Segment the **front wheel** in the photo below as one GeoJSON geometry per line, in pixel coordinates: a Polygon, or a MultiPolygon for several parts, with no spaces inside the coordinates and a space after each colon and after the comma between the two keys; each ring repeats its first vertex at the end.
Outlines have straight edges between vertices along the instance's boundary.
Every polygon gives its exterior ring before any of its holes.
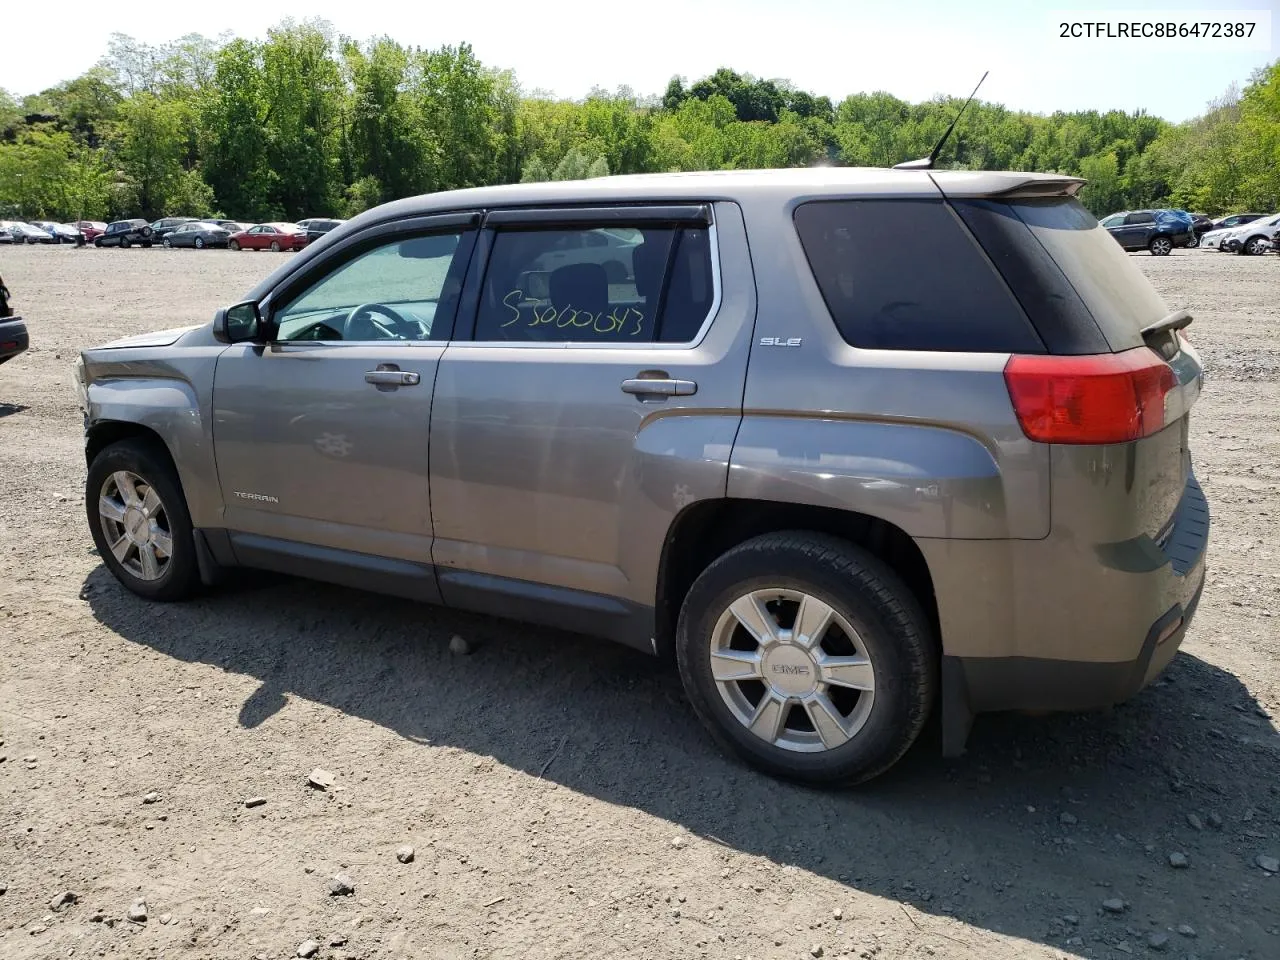
{"type": "Polygon", "coordinates": [[[86,506],[91,533],[99,553],[109,570],[127,589],[148,599],[166,601],[186,599],[195,593],[200,582],[191,522],[179,480],[169,459],[156,442],[130,438],[111,445],[99,452],[89,467],[86,488],[86,506]]]}
{"type": "Polygon", "coordinates": [[[1173,247],[1172,242],[1169,237],[1157,236],[1152,239],[1149,244],[1149,251],[1154,256],[1165,256],[1169,255],[1173,247]]]}
{"type": "Polygon", "coordinates": [[[163,239],[162,244],[166,249],[172,249],[173,245],[171,240],[167,237],[163,239]]]}
{"type": "Polygon", "coordinates": [[[1249,239],[1243,246],[1243,252],[1248,255],[1255,256],[1259,256],[1265,253],[1268,247],[1268,243],[1264,237],[1258,236],[1249,239]]]}
{"type": "Polygon", "coordinates": [[[698,716],[721,746],[771,775],[812,783],[849,784],[869,780],[892,766],[910,747],[927,721],[938,686],[939,656],[927,619],[914,595],[887,565],[858,546],[832,536],[798,531],[767,534],[742,543],[717,559],[697,578],[682,606],[675,645],[682,682],[698,716]]]}
{"type": "Polygon", "coordinates": [[[230,240],[228,243],[228,249],[232,251],[236,251],[240,250],[240,245],[238,241],[234,240],[230,240]]]}

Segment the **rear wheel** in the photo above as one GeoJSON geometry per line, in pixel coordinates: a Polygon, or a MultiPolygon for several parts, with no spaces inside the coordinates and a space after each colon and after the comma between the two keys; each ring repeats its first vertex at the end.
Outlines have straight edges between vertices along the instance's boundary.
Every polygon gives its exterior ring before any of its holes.
{"type": "Polygon", "coordinates": [[[1154,256],[1165,256],[1169,255],[1173,247],[1171,239],[1163,235],[1152,238],[1148,246],[1150,253],[1154,256]]]}
{"type": "Polygon", "coordinates": [[[1200,239],[1199,235],[1193,234],[1186,246],[1189,249],[1193,249],[1199,247],[1200,243],[1200,239]]]}
{"type": "Polygon", "coordinates": [[[196,249],[203,249],[205,245],[204,240],[200,237],[196,237],[193,242],[196,249]]]}
{"type": "Polygon", "coordinates": [[[108,569],[129,590],[148,599],[164,601],[179,600],[191,596],[200,584],[191,522],[178,477],[168,457],[153,440],[131,439],[113,444],[99,452],[88,469],[86,500],[88,519],[95,545],[108,569]]]}
{"type": "Polygon", "coordinates": [[[697,578],[682,606],[677,633],[677,657],[684,687],[700,719],[723,747],[771,775],[814,783],[856,783],[870,779],[892,766],[914,742],[927,720],[938,684],[938,656],[927,620],[913,594],[889,567],[866,551],[838,538],[804,532],[783,532],[756,537],[723,554],[697,578]]]}
{"type": "Polygon", "coordinates": [[[171,249],[173,246],[172,242],[169,237],[165,237],[162,242],[162,245],[166,248],[171,249]]]}

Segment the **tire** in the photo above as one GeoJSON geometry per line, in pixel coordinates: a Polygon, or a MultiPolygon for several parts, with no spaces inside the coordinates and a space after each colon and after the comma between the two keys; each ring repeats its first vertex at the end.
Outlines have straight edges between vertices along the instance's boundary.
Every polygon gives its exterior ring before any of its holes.
{"type": "Polygon", "coordinates": [[[1267,248],[1267,242],[1264,236],[1255,236],[1250,238],[1241,245],[1241,252],[1250,256],[1259,256],[1265,253],[1267,248]]]}
{"type": "Polygon", "coordinates": [[[104,243],[100,237],[94,240],[94,246],[100,249],[104,247],[104,243]]]}
{"type": "MultiPolygon", "coordinates": [[[[121,584],[139,596],[156,601],[175,601],[189,598],[197,592],[200,580],[191,522],[181,485],[171,461],[158,441],[134,438],[117,442],[99,452],[89,467],[86,485],[86,511],[93,540],[105,565],[121,584]],[[107,533],[108,522],[100,512],[100,502],[105,498],[120,504],[126,502],[116,478],[125,472],[142,481],[134,487],[135,496],[141,498],[141,489],[152,488],[159,499],[162,511],[152,516],[158,530],[168,533],[169,555],[166,560],[155,547],[151,547],[159,572],[157,577],[147,578],[143,569],[136,573],[131,567],[142,567],[141,549],[131,541],[124,546],[124,564],[113,550],[107,533]]],[[[125,517],[145,524],[147,518],[139,515],[125,512],[125,517]]],[[[115,530],[124,530],[124,523],[116,522],[115,530]]]]}
{"type": "Polygon", "coordinates": [[[1171,239],[1165,236],[1157,236],[1152,238],[1148,245],[1148,249],[1153,256],[1168,256],[1172,250],[1173,246],[1171,239]]]}
{"type": "Polygon", "coordinates": [[[1200,243],[1200,236],[1193,234],[1189,241],[1187,242],[1186,247],[1189,249],[1194,249],[1199,247],[1200,243]]]}
{"type": "MultiPolygon", "coordinates": [[[[677,628],[676,653],[682,682],[697,715],[721,747],[772,776],[815,784],[863,783],[888,769],[904,755],[926,725],[939,685],[939,652],[928,621],[915,596],[887,565],[868,552],[840,538],[801,531],[765,534],[736,546],[714,561],[695,581],[683,603],[677,628]],[[730,637],[735,650],[755,647],[751,636],[729,610],[732,603],[775,591],[797,594],[830,608],[832,615],[812,660],[787,639],[756,650],[773,650],[761,658],[752,678],[719,683],[712,672],[713,650],[730,637]],[[820,736],[811,716],[832,717],[788,700],[771,741],[750,731],[746,714],[760,709],[774,684],[812,686],[798,695],[833,705],[844,726],[835,737],[820,736]],[[870,694],[823,682],[824,663],[832,667],[832,656],[866,656],[873,680],[870,694]],[[751,701],[752,684],[759,690],[759,699],[751,701]]],[[[783,602],[783,609],[795,602],[794,596],[783,602]]]]}
{"type": "Polygon", "coordinates": [[[273,240],[270,245],[270,250],[273,252],[281,252],[281,246],[279,242],[273,240]]]}
{"type": "Polygon", "coordinates": [[[196,249],[204,249],[205,243],[203,239],[197,236],[193,242],[196,249]]]}
{"type": "Polygon", "coordinates": [[[167,249],[172,249],[173,245],[171,240],[166,236],[162,242],[163,247],[167,249]]]}
{"type": "Polygon", "coordinates": [[[131,241],[126,237],[122,237],[119,243],[120,248],[127,249],[131,247],[131,241]]]}
{"type": "Polygon", "coordinates": [[[228,243],[228,249],[232,251],[239,251],[241,248],[239,242],[231,239],[228,243]]]}

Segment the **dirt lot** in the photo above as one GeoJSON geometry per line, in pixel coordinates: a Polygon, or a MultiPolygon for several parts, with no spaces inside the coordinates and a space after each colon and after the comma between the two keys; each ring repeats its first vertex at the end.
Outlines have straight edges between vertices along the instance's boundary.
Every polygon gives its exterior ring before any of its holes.
{"type": "Polygon", "coordinates": [[[1280,879],[1258,867],[1258,857],[1280,857],[1280,574],[1280,260],[1180,251],[1165,259],[1135,257],[1173,306],[1189,305],[1209,379],[1192,421],[1197,467],[1215,514],[1209,585],[1187,644],[1162,681],[1122,708],[1095,716],[980,718],[964,759],[944,763],[933,731],[892,774],[857,792],[821,793],[768,781],[718,754],[695,723],[673,672],[619,647],[308,583],[276,579],[179,606],[149,606],[117,587],[96,558],[85,526],[80,422],[71,381],[75,350],[121,335],[202,321],[282,261],[275,255],[208,251],[0,249],[0,270],[31,326],[34,348],[0,370],[0,957],[292,958],[303,940],[319,941],[318,957],[836,958],[1280,958],[1280,879]],[[333,773],[331,790],[309,788],[306,775],[317,766],[333,773]],[[455,632],[478,645],[468,658],[449,654],[455,632]],[[331,877],[348,875],[354,894],[330,896],[331,877]],[[126,918],[136,901],[146,901],[146,922],[126,918]],[[416,848],[412,863],[396,859],[402,844],[416,848]]]}

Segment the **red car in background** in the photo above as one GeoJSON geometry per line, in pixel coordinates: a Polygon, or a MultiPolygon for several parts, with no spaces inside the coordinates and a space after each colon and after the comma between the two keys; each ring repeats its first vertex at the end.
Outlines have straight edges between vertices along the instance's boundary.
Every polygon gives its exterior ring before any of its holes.
{"type": "Polygon", "coordinates": [[[83,236],[86,243],[91,243],[98,237],[105,233],[107,225],[105,222],[89,221],[76,221],[70,224],[80,231],[83,236]]]}
{"type": "Polygon", "coordinates": [[[246,249],[251,250],[269,249],[273,251],[290,250],[298,250],[307,245],[308,239],[306,231],[297,225],[290,223],[265,223],[255,225],[246,230],[232,234],[228,241],[228,247],[232,250],[246,249]]]}

